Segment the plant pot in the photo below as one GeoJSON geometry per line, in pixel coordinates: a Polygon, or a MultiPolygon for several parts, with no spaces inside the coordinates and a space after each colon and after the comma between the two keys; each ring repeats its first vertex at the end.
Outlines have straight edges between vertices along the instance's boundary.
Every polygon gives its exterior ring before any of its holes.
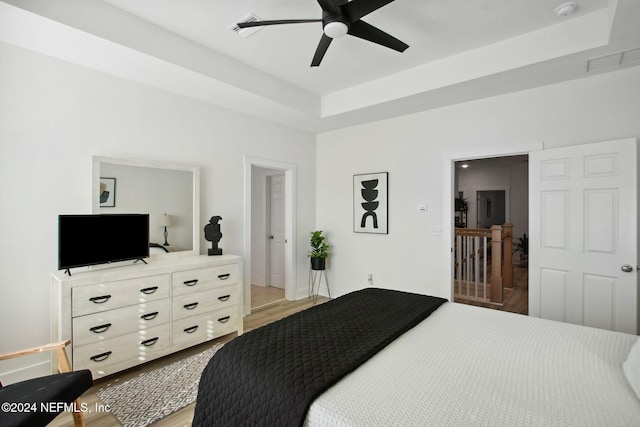
{"type": "Polygon", "coordinates": [[[528,267],[528,255],[524,254],[520,254],[520,266],[523,267],[528,267]]]}
{"type": "Polygon", "coordinates": [[[326,258],[312,258],[314,257],[310,258],[311,262],[311,266],[312,270],[325,270],[326,260],[326,258]]]}

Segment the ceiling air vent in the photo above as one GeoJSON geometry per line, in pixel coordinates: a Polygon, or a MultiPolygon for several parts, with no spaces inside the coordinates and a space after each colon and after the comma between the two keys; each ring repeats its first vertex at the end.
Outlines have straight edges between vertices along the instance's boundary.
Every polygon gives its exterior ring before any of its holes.
{"type": "Polygon", "coordinates": [[[251,35],[264,27],[260,27],[240,28],[236,23],[243,22],[252,22],[260,20],[255,14],[251,13],[238,20],[230,26],[228,28],[235,32],[239,35],[245,38],[249,37],[251,35]]]}
{"type": "Polygon", "coordinates": [[[623,66],[631,65],[640,63],[640,47],[626,51],[612,54],[596,58],[593,58],[587,61],[587,72],[592,72],[620,67],[623,66]]]}

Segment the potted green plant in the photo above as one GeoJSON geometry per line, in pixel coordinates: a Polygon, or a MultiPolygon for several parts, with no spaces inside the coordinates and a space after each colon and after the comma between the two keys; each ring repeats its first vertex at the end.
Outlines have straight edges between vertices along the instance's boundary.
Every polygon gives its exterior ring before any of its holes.
{"type": "Polygon", "coordinates": [[[463,197],[463,193],[459,192],[457,197],[454,198],[454,204],[455,212],[454,216],[455,220],[455,228],[466,228],[467,224],[467,212],[469,205],[467,199],[463,197]]]}
{"type": "Polygon", "coordinates": [[[520,266],[524,267],[528,267],[528,237],[525,232],[522,237],[518,238],[517,242],[513,251],[513,253],[520,252],[520,266]]]}
{"type": "Polygon", "coordinates": [[[324,270],[326,265],[326,259],[328,256],[328,251],[329,247],[324,241],[326,237],[322,235],[323,231],[320,230],[310,232],[310,240],[311,252],[310,250],[309,255],[311,262],[311,266],[313,270],[324,270]]]}
{"type": "Polygon", "coordinates": [[[455,203],[455,210],[458,211],[464,211],[468,210],[468,200],[461,195],[460,195],[454,199],[455,203]]]}

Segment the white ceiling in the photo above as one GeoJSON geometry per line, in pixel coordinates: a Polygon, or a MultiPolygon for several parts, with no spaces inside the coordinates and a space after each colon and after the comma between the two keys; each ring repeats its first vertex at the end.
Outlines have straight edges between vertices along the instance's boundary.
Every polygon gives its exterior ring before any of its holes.
{"type": "Polygon", "coordinates": [[[317,0],[102,0],[108,3],[182,36],[215,50],[315,94],[322,95],[394,74],[417,66],[514,37],[606,8],[608,0],[579,0],[580,4],[573,16],[560,19],[553,12],[564,0],[396,0],[362,19],[410,45],[403,54],[360,39],[348,36],[333,42],[319,68],[311,68],[310,63],[322,33],[322,23],[291,24],[264,28],[245,39],[228,28],[251,12],[263,19],[317,19],[323,17],[317,0]]]}
{"type": "MultiPolygon", "coordinates": [[[[396,0],[362,19],[410,45],[403,54],[351,36],[333,41],[319,68],[309,66],[322,32],[321,22],[264,27],[245,39],[231,30],[230,26],[251,12],[263,19],[321,18],[321,8],[314,0],[0,0],[0,41],[44,53],[64,60],[307,131],[318,132],[586,76],[619,68],[617,62],[603,61],[607,68],[587,72],[587,60],[640,47],[640,0],[574,0],[579,4],[573,16],[557,17],[553,10],[566,0],[396,0]]],[[[627,55],[627,67],[640,63],[638,56],[627,55]]]]}

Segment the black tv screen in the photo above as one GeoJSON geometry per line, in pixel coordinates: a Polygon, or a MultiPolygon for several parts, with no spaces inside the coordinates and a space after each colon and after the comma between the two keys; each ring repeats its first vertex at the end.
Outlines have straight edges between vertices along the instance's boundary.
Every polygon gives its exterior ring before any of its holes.
{"type": "Polygon", "coordinates": [[[99,215],[59,215],[58,240],[58,268],[63,269],[136,259],[149,258],[149,214],[101,214],[99,215]]]}

